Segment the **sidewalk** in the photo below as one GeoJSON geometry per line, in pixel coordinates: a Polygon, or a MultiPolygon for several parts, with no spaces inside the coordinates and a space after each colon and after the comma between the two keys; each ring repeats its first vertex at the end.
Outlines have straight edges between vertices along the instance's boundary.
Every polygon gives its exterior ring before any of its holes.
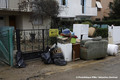
{"type": "Polygon", "coordinates": [[[65,66],[57,66],[53,64],[47,65],[45,64],[39,59],[28,61],[26,61],[27,66],[25,67],[27,68],[22,68],[18,69],[16,68],[12,68],[7,65],[3,64],[0,63],[0,80],[30,80],[30,78],[35,77],[39,77],[39,79],[37,80],[44,79],[44,77],[57,73],[64,72],[72,69],[76,69],[81,67],[88,66],[92,64],[94,64],[107,61],[112,59],[115,58],[120,58],[120,55],[119,55],[115,57],[113,56],[109,56],[104,59],[98,60],[92,60],[86,61],[80,60],[72,62],[67,62],[69,63],[65,66]]]}

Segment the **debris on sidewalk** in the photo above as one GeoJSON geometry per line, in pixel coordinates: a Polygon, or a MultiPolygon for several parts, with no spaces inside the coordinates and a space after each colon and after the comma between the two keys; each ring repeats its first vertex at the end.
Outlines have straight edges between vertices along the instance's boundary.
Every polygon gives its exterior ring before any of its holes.
{"type": "Polygon", "coordinates": [[[16,65],[14,65],[18,68],[25,68],[26,66],[26,65],[23,59],[22,54],[21,52],[17,52],[16,57],[16,65]]]}
{"type": "Polygon", "coordinates": [[[48,52],[44,53],[41,54],[42,61],[46,64],[55,64],[61,66],[65,66],[67,63],[64,59],[63,53],[62,53],[61,49],[56,46],[50,49],[49,50],[48,52]]]}

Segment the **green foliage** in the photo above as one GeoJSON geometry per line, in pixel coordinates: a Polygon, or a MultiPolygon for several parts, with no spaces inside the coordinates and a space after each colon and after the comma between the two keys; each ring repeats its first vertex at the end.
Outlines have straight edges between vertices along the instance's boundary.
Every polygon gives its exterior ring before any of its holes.
{"type": "Polygon", "coordinates": [[[89,24],[90,27],[94,26],[93,25],[90,21],[86,21],[81,23],[82,24],[89,24]]]}
{"type": "Polygon", "coordinates": [[[45,16],[56,17],[59,13],[59,5],[57,1],[53,0],[34,0],[30,3],[35,6],[31,6],[34,8],[32,12],[33,12],[34,16],[37,16],[35,17],[40,16],[45,16]]]}
{"type": "Polygon", "coordinates": [[[105,24],[112,25],[112,24],[116,26],[120,26],[120,19],[116,20],[112,20],[102,21],[94,21],[91,23],[96,24],[105,24]]]}
{"type": "Polygon", "coordinates": [[[102,36],[103,38],[107,38],[108,36],[108,29],[106,28],[96,28],[95,36],[102,36]]]}
{"type": "Polygon", "coordinates": [[[80,23],[89,24],[91,28],[92,24],[106,24],[111,25],[120,26],[120,19],[115,19],[117,20],[113,19],[115,20],[107,20],[101,21],[97,21],[83,20],[79,20],[75,21],[71,20],[72,21],[68,20],[63,20],[58,22],[59,24],[58,25],[59,27],[72,28],[73,24],[82,24],[80,23]]]}
{"type": "Polygon", "coordinates": [[[57,38],[55,37],[50,37],[49,40],[48,44],[52,45],[56,43],[57,42],[57,38]]]}
{"type": "Polygon", "coordinates": [[[110,18],[113,19],[120,19],[120,0],[114,0],[112,5],[110,6],[109,6],[112,10],[109,15],[110,15],[110,18]]]}
{"type": "Polygon", "coordinates": [[[59,22],[58,26],[61,27],[72,28],[73,26],[73,24],[81,24],[83,22],[89,22],[90,23],[92,21],[88,20],[63,20],[59,21],[59,22]]]}
{"type": "Polygon", "coordinates": [[[32,0],[31,5],[31,6],[33,9],[32,8],[32,13],[30,17],[30,21],[34,26],[33,22],[40,19],[40,18],[47,17],[51,18],[52,22],[51,25],[52,23],[54,27],[56,27],[56,23],[55,25],[56,21],[55,23],[57,16],[58,15],[60,10],[59,9],[59,3],[55,0],[32,0]]]}

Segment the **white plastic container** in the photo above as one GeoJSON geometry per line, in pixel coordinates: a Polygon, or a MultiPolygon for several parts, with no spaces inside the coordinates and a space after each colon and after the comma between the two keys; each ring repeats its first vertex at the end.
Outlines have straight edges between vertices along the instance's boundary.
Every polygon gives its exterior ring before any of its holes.
{"type": "Polygon", "coordinates": [[[107,51],[108,55],[114,56],[117,55],[118,51],[118,45],[110,44],[108,44],[108,48],[107,51]]]}
{"type": "Polygon", "coordinates": [[[62,51],[64,56],[65,61],[72,61],[72,44],[71,43],[65,44],[58,43],[57,45],[60,49],[61,48],[62,51]]]}

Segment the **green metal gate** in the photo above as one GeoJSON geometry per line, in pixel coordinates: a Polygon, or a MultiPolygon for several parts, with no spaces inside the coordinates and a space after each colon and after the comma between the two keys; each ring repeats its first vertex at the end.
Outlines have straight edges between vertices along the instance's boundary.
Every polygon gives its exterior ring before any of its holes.
{"type": "Polygon", "coordinates": [[[2,61],[6,63],[11,66],[13,66],[13,32],[14,28],[12,27],[0,27],[0,61],[2,61]]]}

